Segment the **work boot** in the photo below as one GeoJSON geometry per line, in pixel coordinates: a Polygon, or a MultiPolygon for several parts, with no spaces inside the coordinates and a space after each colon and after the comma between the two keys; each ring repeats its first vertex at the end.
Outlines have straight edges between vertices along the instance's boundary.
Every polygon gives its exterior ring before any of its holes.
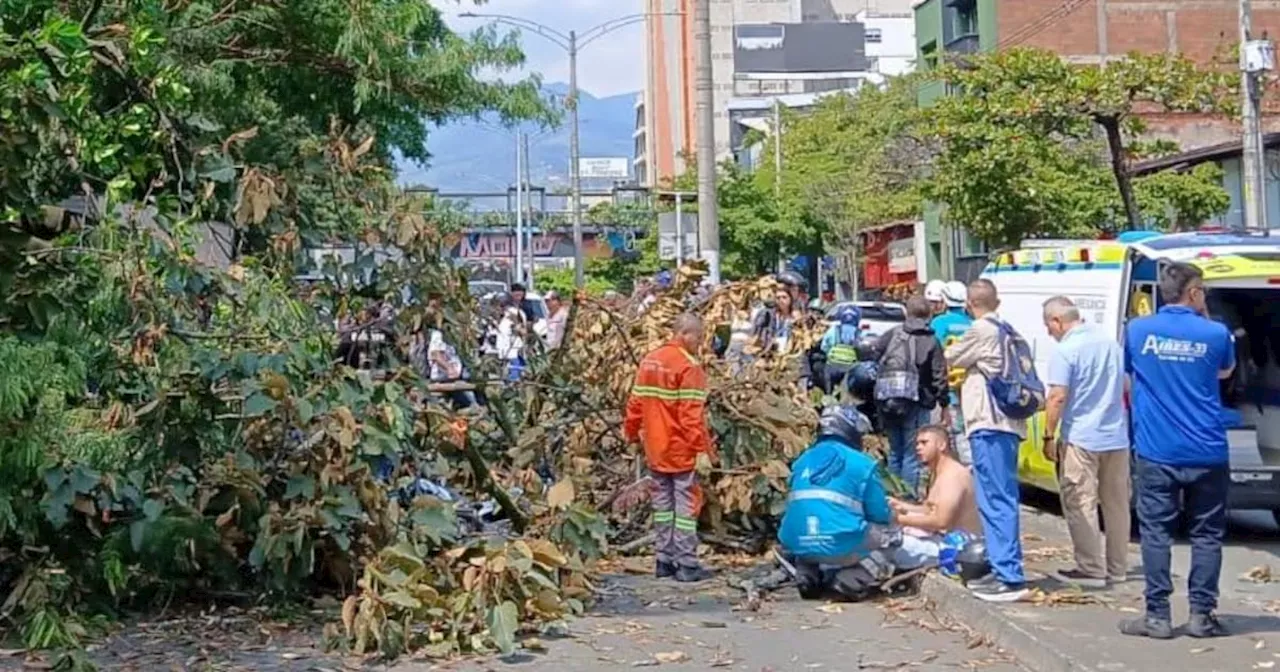
{"type": "Polygon", "coordinates": [[[677,573],[677,567],[672,563],[661,561],[657,561],[656,565],[655,574],[656,578],[662,579],[674,577],[677,573]]]}
{"type": "Polygon", "coordinates": [[[714,577],[714,573],[702,567],[688,567],[682,566],[677,569],[675,575],[676,581],[683,583],[696,583],[706,581],[714,577]]]}
{"type": "Polygon", "coordinates": [[[1123,634],[1131,636],[1165,640],[1172,639],[1174,635],[1170,620],[1165,618],[1158,618],[1149,615],[1143,618],[1128,619],[1120,623],[1119,630],[1123,634]]]}
{"type": "Polygon", "coordinates": [[[1198,638],[1211,638],[1229,636],[1227,630],[1213,613],[1192,613],[1186,628],[1187,632],[1190,636],[1198,638]]]}

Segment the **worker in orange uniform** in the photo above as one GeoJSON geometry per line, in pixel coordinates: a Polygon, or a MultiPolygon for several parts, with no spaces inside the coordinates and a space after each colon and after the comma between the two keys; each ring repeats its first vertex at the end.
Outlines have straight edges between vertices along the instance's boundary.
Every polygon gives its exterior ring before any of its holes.
{"type": "Polygon", "coordinates": [[[712,574],[701,566],[697,557],[697,520],[702,501],[697,475],[700,455],[708,466],[715,456],[705,418],[707,394],[706,376],[695,357],[702,347],[704,332],[702,320],[694,314],[682,314],[675,319],[671,341],[650,353],[640,363],[626,409],[624,435],[631,443],[642,443],[654,484],[653,505],[657,555],[656,576],[691,583],[710,579],[712,574]]]}

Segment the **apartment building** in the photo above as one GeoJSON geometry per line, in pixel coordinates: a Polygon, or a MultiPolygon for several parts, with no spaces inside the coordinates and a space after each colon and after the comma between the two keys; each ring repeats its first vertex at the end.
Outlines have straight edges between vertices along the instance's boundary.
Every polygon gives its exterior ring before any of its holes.
{"type": "MultiPolygon", "coordinates": [[[[821,94],[853,89],[869,81],[910,70],[915,57],[911,0],[711,0],[711,27],[716,153],[721,159],[732,156],[743,131],[742,118],[757,118],[778,99],[788,106],[804,107],[821,94]]],[[[694,153],[696,146],[696,48],[693,21],[694,0],[647,0],[646,41],[647,75],[642,100],[637,103],[636,170],[645,174],[644,185],[658,185],[684,171],[684,157],[694,153]]]]}

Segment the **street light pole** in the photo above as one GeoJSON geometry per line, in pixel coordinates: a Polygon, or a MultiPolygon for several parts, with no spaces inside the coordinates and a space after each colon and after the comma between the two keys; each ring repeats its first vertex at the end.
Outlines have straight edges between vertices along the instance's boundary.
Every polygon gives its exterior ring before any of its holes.
{"type": "Polygon", "coordinates": [[[585,267],[584,258],[581,204],[579,125],[579,116],[577,76],[577,33],[571,30],[568,34],[569,78],[569,105],[571,116],[570,157],[571,205],[572,209],[572,227],[575,261],[575,286],[581,290],[585,285],[585,267]]]}
{"type": "Polygon", "coordinates": [[[697,142],[697,166],[699,233],[702,258],[707,262],[710,281],[717,285],[720,281],[720,244],[716,176],[714,98],[710,11],[710,0],[695,0],[695,40],[697,44],[696,82],[697,100],[696,109],[698,125],[697,142]]]}
{"type": "MultiPolygon", "coordinates": [[[[669,15],[682,15],[682,12],[651,12],[634,14],[603,22],[581,33],[570,31],[566,34],[538,22],[509,15],[465,12],[458,15],[467,18],[485,18],[535,32],[568,52],[569,60],[569,85],[568,104],[571,118],[570,141],[570,171],[572,211],[572,224],[575,253],[575,284],[579,289],[585,286],[580,173],[579,120],[577,74],[577,55],[580,48],[614,30],[642,21],[650,16],[669,15]]],[[[715,269],[713,277],[718,280],[718,261],[712,265],[715,269]]],[[[709,41],[707,61],[710,63],[709,41]]],[[[718,242],[715,255],[718,260],[718,242]]],[[[708,22],[707,27],[708,39],[710,30],[708,22]]]]}

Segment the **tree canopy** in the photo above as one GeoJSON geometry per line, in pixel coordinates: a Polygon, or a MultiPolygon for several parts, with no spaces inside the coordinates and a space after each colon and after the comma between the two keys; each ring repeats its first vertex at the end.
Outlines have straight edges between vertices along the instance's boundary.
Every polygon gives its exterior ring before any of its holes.
{"type": "Polygon", "coordinates": [[[1182,56],[1133,54],[1103,66],[1070,64],[1054,53],[1031,49],[1013,49],[976,56],[943,67],[941,76],[953,94],[937,101],[927,112],[928,126],[941,148],[926,188],[927,196],[946,204],[948,220],[994,245],[1017,245],[1023,238],[1043,236],[1090,237],[1103,230],[1201,221],[1224,211],[1229,202],[1213,167],[1132,179],[1132,161],[1177,151],[1175,145],[1145,140],[1142,112],[1229,113],[1233,80],[1228,74],[1202,70],[1182,56]]]}

